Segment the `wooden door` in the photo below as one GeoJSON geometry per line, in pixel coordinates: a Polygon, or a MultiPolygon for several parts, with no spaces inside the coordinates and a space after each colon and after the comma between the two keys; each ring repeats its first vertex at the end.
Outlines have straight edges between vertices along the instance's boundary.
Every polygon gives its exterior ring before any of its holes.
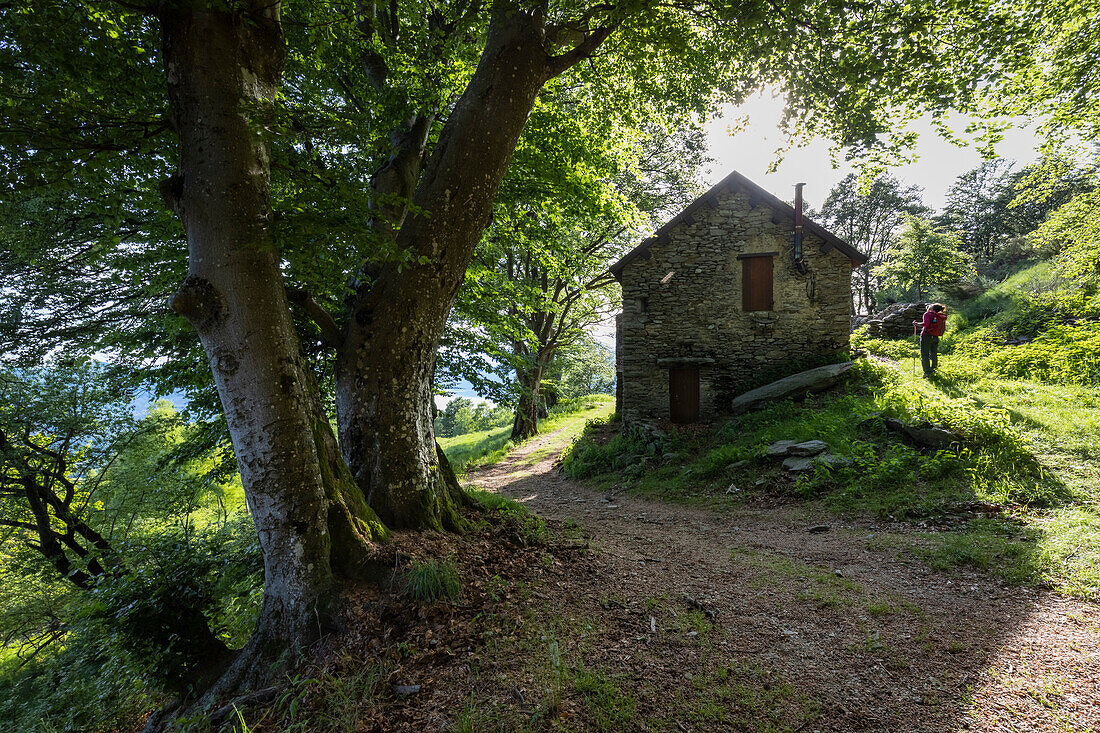
{"type": "Polygon", "coordinates": [[[697,422],[699,418],[699,397],[700,393],[699,382],[699,369],[695,367],[684,367],[682,368],[670,368],[669,374],[670,418],[672,422],[680,424],[697,422]]]}

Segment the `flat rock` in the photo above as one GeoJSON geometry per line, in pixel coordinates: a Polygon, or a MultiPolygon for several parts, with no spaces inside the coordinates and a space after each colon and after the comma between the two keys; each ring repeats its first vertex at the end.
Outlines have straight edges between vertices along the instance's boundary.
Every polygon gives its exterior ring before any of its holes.
{"type": "Polygon", "coordinates": [[[890,429],[905,434],[918,444],[922,446],[934,449],[944,449],[954,444],[961,442],[961,436],[954,432],[934,425],[923,425],[913,426],[893,418],[884,418],[884,424],[890,429]]]}
{"type": "Polygon", "coordinates": [[[813,468],[815,461],[814,457],[789,457],[784,460],[782,464],[783,468],[792,473],[797,473],[809,471],[813,468]]]}
{"type": "Polygon", "coordinates": [[[735,415],[761,409],[774,402],[827,388],[838,382],[843,374],[853,366],[853,362],[845,362],[811,369],[776,381],[738,396],[732,400],[731,409],[735,415]]]}
{"type": "Polygon", "coordinates": [[[785,457],[791,454],[790,448],[798,443],[792,440],[780,440],[768,446],[768,447],[765,451],[766,455],[772,457],[785,457]]]}
{"type": "Polygon", "coordinates": [[[820,454],[826,451],[829,447],[826,442],[819,440],[811,440],[789,446],[789,455],[796,456],[812,456],[820,454]]]}

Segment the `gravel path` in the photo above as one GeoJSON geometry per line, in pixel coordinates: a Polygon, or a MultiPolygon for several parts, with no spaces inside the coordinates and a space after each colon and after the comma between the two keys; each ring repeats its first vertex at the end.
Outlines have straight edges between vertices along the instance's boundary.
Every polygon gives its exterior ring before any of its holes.
{"type": "MultiPolygon", "coordinates": [[[[590,490],[555,471],[556,450],[540,461],[527,458],[566,441],[561,433],[531,440],[501,462],[469,476],[469,483],[513,497],[544,518],[578,523],[597,552],[589,570],[549,589],[558,596],[546,600],[567,614],[591,614],[605,631],[586,663],[600,666],[635,688],[639,729],[647,729],[645,719],[660,719],[677,700],[685,711],[714,695],[700,680],[727,679],[720,669],[753,679],[757,693],[745,692],[738,703],[757,716],[749,729],[825,731],[1100,731],[1100,608],[1035,589],[1012,587],[981,572],[958,571],[947,574],[931,571],[908,551],[914,530],[906,525],[843,521],[800,505],[718,512],[590,490]],[[684,623],[694,610],[710,621],[702,645],[684,623]]],[[[685,716],[675,721],[681,730],[724,730],[685,716]]]]}

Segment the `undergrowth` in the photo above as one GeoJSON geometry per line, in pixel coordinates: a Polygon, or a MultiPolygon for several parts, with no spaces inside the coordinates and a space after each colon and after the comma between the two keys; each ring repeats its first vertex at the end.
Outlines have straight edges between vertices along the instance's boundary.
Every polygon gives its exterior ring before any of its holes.
{"type": "Polygon", "coordinates": [[[489,511],[495,513],[501,519],[505,532],[513,542],[521,546],[531,546],[544,544],[549,536],[549,528],[544,520],[528,511],[524,505],[503,495],[471,486],[467,491],[468,495],[489,511]]]}

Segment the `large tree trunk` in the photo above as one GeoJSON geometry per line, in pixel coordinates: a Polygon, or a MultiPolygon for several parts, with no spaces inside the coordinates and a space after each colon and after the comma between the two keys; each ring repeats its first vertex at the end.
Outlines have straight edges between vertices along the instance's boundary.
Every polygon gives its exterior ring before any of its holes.
{"type": "Polygon", "coordinates": [[[431,409],[431,379],[437,348],[449,310],[475,247],[489,218],[493,201],[539,88],[551,74],[543,46],[542,19],[518,8],[507,13],[496,10],[479,66],[443,129],[413,197],[411,211],[428,213],[407,218],[397,236],[398,248],[412,253],[411,265],[382,267],[371,280],[360,285],[352,302],[347,336],[337,362],[337,408],[341,447],[365,496],[384,522],[393,527],[452,528],[461,524],[455,505],[463,499],[457,485],[447,480],[435,446],[431,409]]]}
{"type": "Polygon", "coordinates": [[[186,225],[190,273],[170,305],[192,323],[204,346],[225,413],[246,494],[264,556],[265,577],[263,609],[251,642],[223,680],[230,691],[262,682],[271,672],[269,663],[312,642],[319,635],[334,588],[330,550],[340,569],[353,567],[355,550],[369,540],[372,516],[353,487],[350,495],[339,485],[352,483],[333,461],[335,450],[327,421],[320,413],[291,319],[270,233],[269,148],[250,118],[272,104],[278,88],[285,52],[277,1],[259,0],[211,4],[201,1],[160,6],[169,99],[181,144],[178,174],[164,184],[164,195],[186,225]]]}
{"type": "Polygon", "coordinates": [[[515,370],[521,392],[517,404],[511,437],[513,441],[525,440],[538,434],[538,424],[541,383],[552,356],[552,349],[540,348],[536,353],[533,363],[515,370]]]}
{"type": "Polygon", "coordinates": [[[516,441],[528,439],[538,433],[538,420],[539,392],[543,371],[540,365],[532,369],[517,370],[517,378],[521,392],[517,405],[511,435],[511,440],[516,441]]]}

